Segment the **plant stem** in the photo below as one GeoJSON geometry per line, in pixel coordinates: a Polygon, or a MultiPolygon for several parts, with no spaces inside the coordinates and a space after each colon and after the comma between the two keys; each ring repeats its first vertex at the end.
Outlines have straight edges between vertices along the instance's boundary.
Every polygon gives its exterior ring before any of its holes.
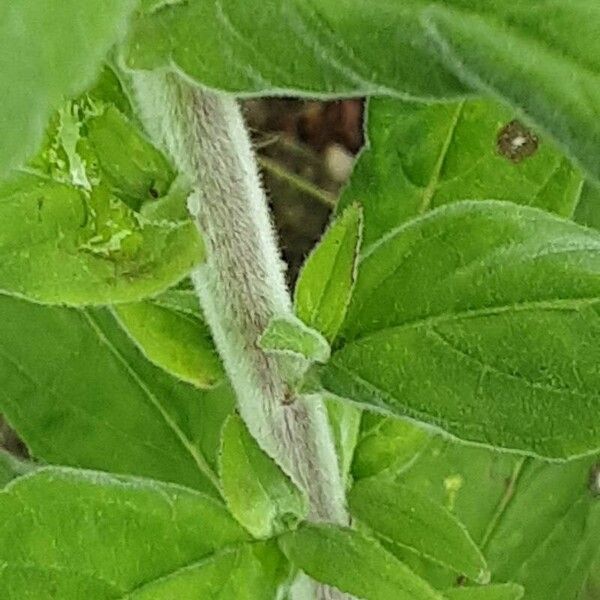
{"type": "Polygon", "coordinates": [[[238,106],[233,98],[201,89],[186,82],[178,74],[152,73],[135,73],[135,84],[143,117],[150,131],[166,148],[180,170],[191,179],[194,190],[187,204],[203,236],[208,258],[192,275],[208,323],[236,393],[240,413],[258,442],[309,496],[311,520],[348,524],[343,483],[338,466],[331,432],[323,403],[318,397],[298,397],[287,387],[277,360],[260,349],[256,342],[272,317],[291,314],[291,300],[285,285],[283,269],[250,141],[238,106]]]}

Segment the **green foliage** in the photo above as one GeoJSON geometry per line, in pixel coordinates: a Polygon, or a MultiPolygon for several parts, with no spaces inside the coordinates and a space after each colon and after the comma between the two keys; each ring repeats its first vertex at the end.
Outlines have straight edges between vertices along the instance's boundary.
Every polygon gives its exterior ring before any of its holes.
{"type": "MultiPolygon", "coordinates": [[[[340,208],[357,201],[362,205],[365,217],[364,250],[368,250],[376,241],[410,219],[442,205],[463,200],[491,199],[504,200],[537,207],[568,217],[572,215],[580,195],[582,179],[580,174],[546,137],[534,132],[528,134],[536,139],[530,150],[532,155],[512,159],[502,152],[499,142],[502,133],[516,118],[514,110],[487,101],[473,100],[444,104],[420,104],[392,99],[374,99],[369,100],[367,120],[368,147],[362,151],[350,180],[340,199],[340,208]]],[[[513,140],[528,130],[522,125],[518,130],[508,130],[513,140]]]]}
{"type": "Polygon", "coordinates": [[[233,415],[228,418],[223,429],[220,459],[220,471],[224,496],[228,507],[237,520],[257,538],[268,538],[283,532],[298,523],[305,518],[308,510],[308,503],[304,495],[277,465],[258,445],[239,416],[233,415]]]}
{"type": "Polygon", "coordinates": [[[514,584],[499,584],[482,587],[469,587],[455,588],[443,591],[445,596],[448,600],[522,600],[524,593],[523,587],[514,584]]]}
{"type": "Polygon", "coordinates": [[[4,174],[9,168],[18,166],[35,150],[51,112],[59,106],[65,96],[72,96],[80,92],[93,81],[102,62],[114,42],[124,35],[128,18],[137,3],[133,0],[90,0],[83,3],[78,0],[62,0],[58,5],[48,0],[22,0],[15,2],[4,0],[0,5],[0,36],[3,40],[0,52],[0,96],[3,100],[0,115],[0,173],[4,174]]]}
{"type": "Polygon", "coordinates": [[[272,319],[259,340],[260,347],[267,351],[292,355],[316,362],[326,363],[330,356],[330,348],[326,339],[317,331],[307,326],[299,319],[288,317],[281,317],[272,319]]]}
{"type": "Polygon", "coordinates": [[[278,539],[285,554],[301,569],[316,580],[336,587],[341,590],[367,600],[443,600],[442,596],[433,590],[428,584],[413,573],[374,540],[354,530],[325,525],[306,525],[294,532],[286,533],[278,539]]]}
{"type": "Polygon", "coordinates": [[[35,457],[51,463],[137,475],[179,483],[215,494],[217,451],[222,423],[233,407],[229,389],[222,387],[204,393],[166,374],[147,361],[122,330],[108,310],[80,310],[41,306],[0,295],[0,370],[2,377],[0,408],[19,432],[35,457]]]}
{"type": "Polygon", "coordinates": [[[308,325],[321,332],[329,342],[333,342],[344,320],[356,278],[356,265],[361,244],[362,226],[362,212],[358,205],[352,205],[331,226],[306,261],[301,272],[295,289],[294,304],[296,314],[308,325]]]}
{"type": "Polygon", "coordinates": [[[600,10],[595,0],[572,0],[568,6],[556,0],[540,0],[523,4],[507,0],[492,0],[483,3],[472,0],[416,0],[401,3],[367,0],[274,1],[251,7],[236,0],[214,1],[195,0],[171,3],[161,10],[143,12],[133,25],[126,51],[129,66],[141,70],[175,65],[188,76],[210,86],[242,94],[300,92],[333,95],[386,95],[407,98],[448,100],[475,94],[491,96],[515,107],[543,130],[548,132],[596,179],[600,178],[600,164],[597,151],[600,70],[598,32],[600,10]]]}
{"type": "Polygon", "coordinates": [[[439,209],[398,229],[364,256],[343,333],[345,342],[321,373],[325,387],[331,392],[395,414],[431,423],[465,440],[556,458],[568,458],[599,449],[600,432],[596,424],[599,346],[596,309],[600,287],[600,238],[596,233],[534,209],[498,202],[466,202],[439,209]]]}
{"type": "Polygon", "coordinates": [[[136,303],[118,305],[114,310],[121,324],[150,361],[181,380],[191,383],[200,388],[212,387],[224,378],[224,373],[207,326],[201,314],[196,294],[189,290],[170,290],[154,298],[136,303]]]}
{"type": "Polygon", "coordinates": [[[458,573],[480,583],[489,581],[490,574],[484,559],[479,549],[472,540],[464,527],[448,510],[425,497],[385,477],[376,477],[361,480],[353,487],[348,496],[349,504],[352,514],[362,522],[369,526],[382,541],[403,546],[444,565],[458,573]]]}

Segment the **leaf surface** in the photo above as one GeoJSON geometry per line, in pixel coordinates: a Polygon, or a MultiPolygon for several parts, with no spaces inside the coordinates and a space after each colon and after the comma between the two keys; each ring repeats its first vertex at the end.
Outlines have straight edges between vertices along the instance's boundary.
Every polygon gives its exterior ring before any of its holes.
{"type": "Polygon", "coordinates": [[[64,0],[58,3],[47,0],[22,0],[18,2],[5,1],[0,7],[0,36],[3,41],[0,53],[0,95],[4,104],[0,120],[0,173],[4,174],[9,168],[18,166],[34,151],[41,140],[43,131],[52,110],[56,109],[63,100],[80,92],[94,80],[109,49],[125,32],[128,18],[137,3],[133,0],[93,0],[83,3],[78,0],[64,0]]]}
{"type": "Polygon", "coordinates": [[[329,342],[333,342],[344,320],[356,278],[356,266],[361,243],[362,227],[362,210],[356,205],[352,205],[332,224],[304,264],[295,288],[294,301],[295,312],[307,325],[321,332],[329,342]]]}
{"type": "Polygon", "coordinates": [[[436,592],[423,580],[418,577],[392,555],[385,550],[374,540],[357,531],[328,525],[306,525],[293,532],[287,533],[279,538],[284,552],[293,563],[317,581],[327,584],[366,600],[442,600],[442,596],[436,592]]]}
{"type": "Polygon", "coordinates": [[[308,513],[308,504],[305,496],[279,467],[259,446],[239,416],[233,415],[228,418],[223,429],[220,459],[220,471],[224,495],[228,507],[237,520],[257,538],[268,538],[278,534],[298,524],[308,513]]]}
{"type": "Polygon", "coordinates": [[[589,453],[600,447],[600,430],[597,426],[600,347],[600,328],[597,309],[600,296],[600,237],[597,233],[531,208],[500,202],[465,202],[443,207],[394,231],[363,258],[343,334],[345,342],[321,371],[326,390],[371,407],[434,425],[464,440],[554,458],[566,458],[589,453]]]}
{"type": "Polygon", "coordinates": [[[521,600],[524,596],[524,590],[520,585],[510,584],[499,584],[480,587],[466,587],[454,588],[444,591],[444,596],[449,600],[521,600]]]}
{"type": "Polygon", "coordinates": [[[535,206],[570,218],[581,193],[582,176],[556,148],[548,138],[520,123],[514,110],[489,101],[473,100],[444,104],[418,104],[390,98],[371,98],[368,105],[367,124],[368,145],[362,152],[338,205],[340,209],[357,201],[363,207],[365,222],[363,251],[367,251],[380,238],[408,220],[442,205],[462,200],[490,199],[511,201],[520,204],[535,206]],[[509,151],[517,141],[528,151],[520,155],[509,151]]]}
{"type": "Polygon", "coordinates": [[[81,310],[42,306],[0,295],[0,371],[3,377],[0,392],[0,409],[27,444],[34,457],[53,463],[144,476],[185,485],[216,494],[216,457],[222,423],[233,408],[232,394],[225,385],[203,392],[168,375],[145,359],[107,310],[81,310]]]}
{"type": "Polygon", "coordinates": [[[351,513],[362,522],[369,526],[378,537],[387,542],[400,545],[410,549],[448,567],[457,573],[480,583],[486,583],[490,576],[484,557],[460,521],[442,506],[422,495],[385,477],[381,476],[359,480],[351,489],[348,500],[351,513]]]}
{"type": "Polygon", "coordinates": [[[32,475],[15,480],[0,495],[0,514],[3,525],[0,537],[0,556],[3,566],[0,576],[0,587],[5,598],[56,598],[54,593],[59,591],[61,600],[79,600],[83,592],[94,593],[93,598],[106,599],[178,598],[192,600],[210,597],[233,598],[232,589],[245,583],[262,598],[273,597],[280,561],[276,547],[252,548],[247,535],[220,503],[193,490],[147,480],[120,478],[94,472],[52,468],[45,468],[32,475]]]}

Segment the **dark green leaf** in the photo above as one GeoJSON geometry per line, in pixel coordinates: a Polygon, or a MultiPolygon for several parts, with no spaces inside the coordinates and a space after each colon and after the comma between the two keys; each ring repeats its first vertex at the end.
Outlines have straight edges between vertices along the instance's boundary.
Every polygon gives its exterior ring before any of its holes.
{"type": "Polygon", "coordinates": [[[418,577],[392,555],[385,550],[374,540],[357,531],[328,525],[306,525],[293,532],[285,534],[279,538],[281,547],[291,561],[314,579],[366,600],[443,600],[442,596],[436,592],[423,580],[418,577]]]}
{"type": "Polygon", "coordinates": [[[465,528],[449,511],[439,504],[416,492],[385,477],[380,476],[361,480],[355,484],[350,492],[348,500],[352,514],[371,528],[378,537],[387,542],[407,547],[479,583],[488,583],[490,575],[485,560],[479,549],[470,537],[465,528]]]}
{"type": "Polygon", "coordinates": [[[343,333],[346,341],[322,370],[323,383],[330,392],[388,412],[429,423],[465,440],[549,457],[564,458],[590,453],[600,447],[599,406],[600,328],[598,318],[600,294],[600,236],[595,232],[534,209],[498,202],[464,202],[443,207],[394,231],[364,257],[343,333]]]}
{"type": "Polygon", "coordinates": [[[25,441],[34,456],[49,462],[144,476],[178,483],[215,493],[216,475],[216,457],[222,423],[232,409],[233,401],[229,388],[222,386],[205,393],[174,379],[147,361],[106,310],[85,311],[42,306],[0,295],[0,372],[3,378],[0,393],[0,409],[25,441]]]}
{"type": "Polygon", "coordinates": [[[384,235],[411,218],[444,204],[462,200],[489,199],[506,200],[542,208],[566,217],[571,217],[581,190],[582,176],[554,147],[550,140],[515,123],[515,111],[487,101],[468,101],[446,104],[416,104],[393,99],[370,99],[368,111],[368,146],[362,151],[350,180],[341,197],[340,208],[357,201],[363,206],[365,218],[364,251],[384,235]],[[518,137],[525,147],[529,138],[531,155],[520,159],[510,154],[511,159],[502,153],[505,144],[518,137]]]}
{"type": "Polygon", "coordinates": [[[308,511],[308,504],[305,496],[279,467],[258,445],[239,416],[233,415],[228,418],[223,429],[220,462],[220,471],[224,496],[229,509],[239,522],[257,538],[267,538],[278,534],[294,526],[304,518],[308,511]]]}
{"type": "Polygon", "coordinates": [[[344,320],[356,278],[356,265],[361,244],[362,226],[362,210],[356,205],[352,205],[333,223],[306,261],[301,272],[295,289],[294,300],[295,312],[306,324],[322,333],[330,343],[334,340],[344,320]]]}

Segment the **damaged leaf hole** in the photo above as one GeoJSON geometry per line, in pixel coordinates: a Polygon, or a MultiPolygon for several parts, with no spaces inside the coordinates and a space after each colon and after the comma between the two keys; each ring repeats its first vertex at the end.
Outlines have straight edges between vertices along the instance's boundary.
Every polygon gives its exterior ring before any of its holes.
{"type": "Polygon", "coordinates": [[[539,145],[539,139],[536,134],[529,129],[522,123],[518,120],[512,120],[498,132],[496,146],[498,153],[512,162],[516,164],[531,156],[537,152],[539,145]]]}

